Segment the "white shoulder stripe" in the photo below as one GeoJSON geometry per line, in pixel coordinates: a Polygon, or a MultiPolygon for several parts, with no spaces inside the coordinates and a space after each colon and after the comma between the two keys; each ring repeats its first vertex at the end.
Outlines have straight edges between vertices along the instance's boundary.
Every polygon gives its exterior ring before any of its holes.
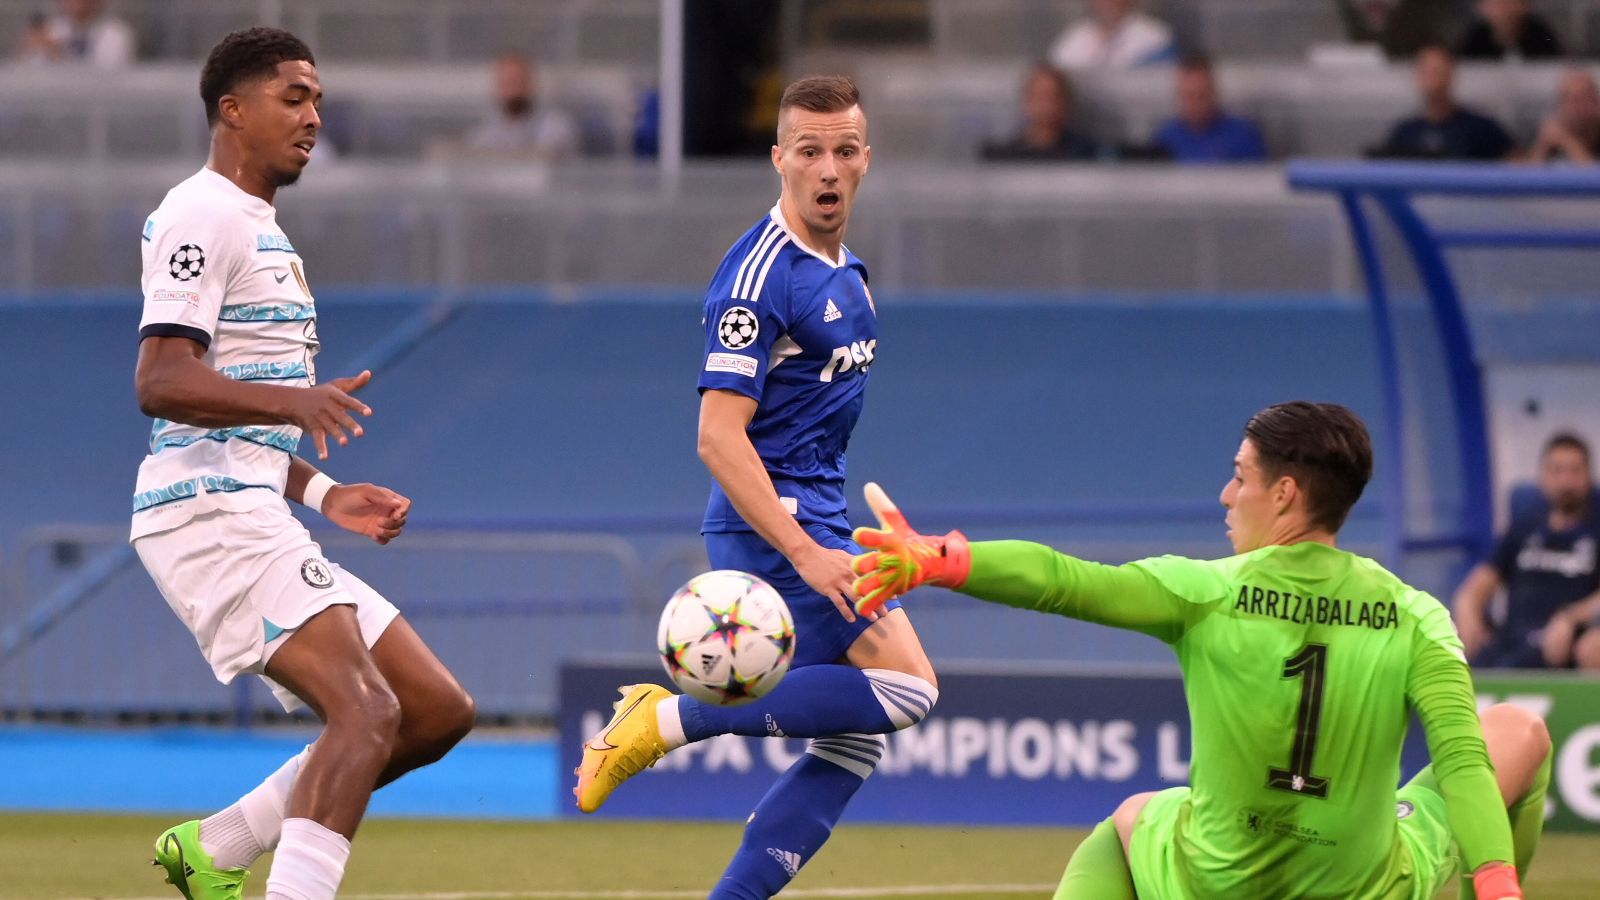
{"type": "Polygon", "coordinates": [[[759,296],[768,274],[775,261],[781,254],[782,249],[791,242],[791,238],[787,235],[777,243],[767,257],[764,265],[745,299],[753,299],[759,296]]]}
{"type": "Polygon", "coordinates": [[[745,257],[736,273],[733,292],[733,296],[737,297],[745,281],[747,270],[750,270],[770,243],[781,230],[777,224],[769,221],[768,225],[754,249],[745,257]]]}

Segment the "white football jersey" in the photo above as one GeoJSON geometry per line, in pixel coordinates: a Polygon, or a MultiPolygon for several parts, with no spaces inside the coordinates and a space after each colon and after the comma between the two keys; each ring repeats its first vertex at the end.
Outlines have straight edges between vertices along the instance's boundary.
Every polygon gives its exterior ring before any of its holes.
{"type": "MultiPolygon", "coordinates": [[[[275,209],[215,171],[204,168],[172,189],[144,225],[142,260],[143,313],[139,337],[172,336],[190,338],[206,348],[203,361],[228,378],[305,387],[315,383],[314,357],[319,349],[314,302],[300,258],[275,221],[275,209]]],[[[216,509],[239,511],[281,501],[291,456],[297,448],[302,431],[287,425],[205,429],[156,418],[150,435],[149,454],[140,466],[133,504],[132,539],[179,526],[200,512],[216,509]]]]}

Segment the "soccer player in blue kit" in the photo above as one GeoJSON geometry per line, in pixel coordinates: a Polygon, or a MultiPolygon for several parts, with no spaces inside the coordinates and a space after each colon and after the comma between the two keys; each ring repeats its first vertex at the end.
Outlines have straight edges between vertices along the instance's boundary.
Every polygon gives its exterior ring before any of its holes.
{"type": "Polygon", "coordinates": [[[811,738],[806,752],[772,787],[751,815],[739,850],[711,895],[712,900],[755,900],[776,895],[825,842],[843,809],[882,756],[885,735],[926,718],[938,695],[933,668],[905,612],[894,602],[871,617],[858,617],[852,607],[852,554],[862,552],[850,537],[844,490],[846,445],[859,415],[877,344],[876,314],[864,264],[842,245],[852,203],[871,159],[856,85],[844,77],[809,77],[791,84],[782,95],[773,164],[783,182],[778,204],[729,249],[709,287],[705,304],[706,347],[700,379],[699,453],[715,479],[702,529],[713,568],[745,570],[766,580],[783,595],[795,619],[798,642],[793,669],[770,695],[742,706],[713,706],[650,684],[624,687],[611,722],[585,744],[576,793],[579,809],[593,813],[621,783],[679,746],[723,734],[811,738]]]}

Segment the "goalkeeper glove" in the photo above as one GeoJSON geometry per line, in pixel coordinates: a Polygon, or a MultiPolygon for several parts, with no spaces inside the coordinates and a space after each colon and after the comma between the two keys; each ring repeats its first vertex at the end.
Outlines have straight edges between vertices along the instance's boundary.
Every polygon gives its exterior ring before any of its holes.
{"type": "Polygon", "coordinates": [[[1493,863],[1479,868],[1473,875],[1474,889],[1478,900],[1520,900],[1524,896],[1519,883],[1517,872],[1514,866],[1504,863],[1493,863]]]}
{"type": "Polygon", "coordinates": [[[916,533],[879,485],[869,482],[864,489],[866,499],[880,524],[880,528],[858,527],[853,535],[856,542],[870,551],[854,558],[853,570],[859,576],[853,586],[857,597],[856,612],[862,615],[870,615],[888,601],[905,594],[924,583],[956,589],[965,583],[970,569],[970,548],[964,535],[956,530],[942,536],[929,536],[916,533]]]}

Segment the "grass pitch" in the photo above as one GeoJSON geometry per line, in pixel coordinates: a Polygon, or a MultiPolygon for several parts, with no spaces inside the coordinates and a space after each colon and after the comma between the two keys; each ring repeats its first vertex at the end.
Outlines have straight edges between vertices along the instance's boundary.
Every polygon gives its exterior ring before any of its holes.
{"type": "MultiPolygon", "coordinates": [[[[704,897],[739,841],[737,824],[619,822],[600,820],[519,823],[376,820],[363,826],[341,894],[347,900],[670,900],[704,897]]],[[[1000,900],[1048,897],[1073,847],[1086,832],[1043,828],[955,828],[845,825],[783,896],[787,898],[860,898],[864,900],[1000,900]]],[[[172,900],[178,896],[149,863],[151,841],[172,819],[123,816],[0,814],[0,898],[83,900],[87,898],[172,900]]],[[[1592,900],[1600,895],[1600,836],[1546,835],[1527,886],[1528,896],[1540,900],[1592,900]]],[[[247,897],[262,897],[268,860],[261,861],[247,886],[247,897]]]]}

